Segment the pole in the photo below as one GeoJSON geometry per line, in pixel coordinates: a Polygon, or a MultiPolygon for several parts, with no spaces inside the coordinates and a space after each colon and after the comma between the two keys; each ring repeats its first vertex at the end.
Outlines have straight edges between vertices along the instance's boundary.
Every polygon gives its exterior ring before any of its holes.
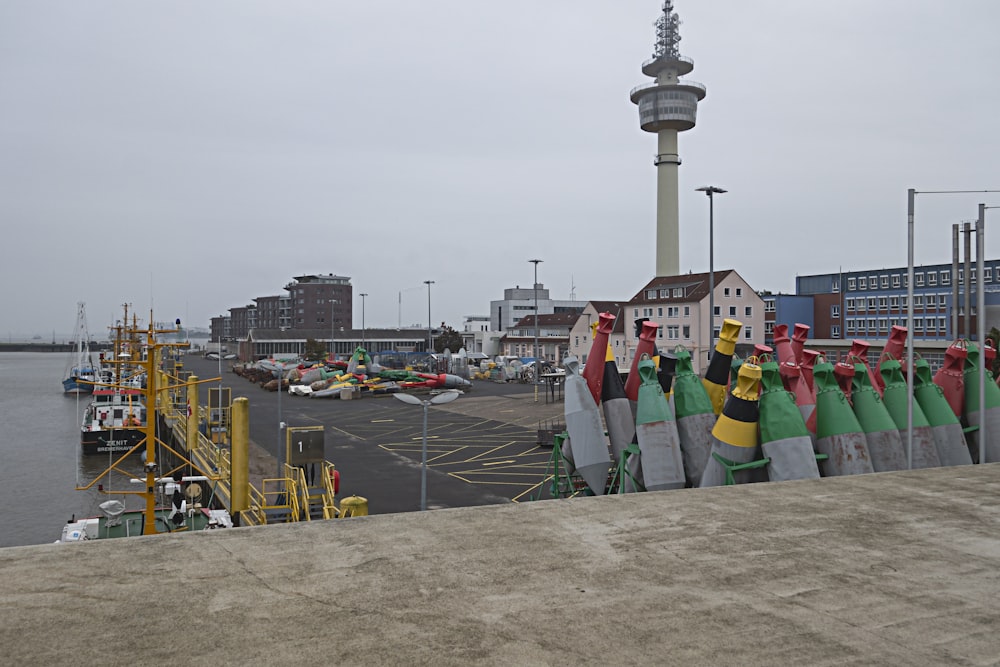
{"type": "Polygon", "coordinates": [[[914,335],[913,331],[914,307],[914,212],[916,190],[911,188],[907,193],[907,227],[908,231],[907,258],[907,352],[906,371],[907,393],[907,439],[906,443],[907,469],[912,469],[913,421],[914,380],[913,374],[914,366],[914,335]]]}
{"type": "Polygon", "coordinates": [[[984,240],[985,204],[981,202],[978,206],[978,217],[976,229],[976,289],[977,293],[976,306],[977,342],[980,347],[979,398],[978,432],[979,452],[979,463],[987,463],[985,445],[987,435],[986,431],[985,408],[985,381],[987,370],[985,324],[985,309],[984,266],[984,240]]]}
{"type": "Polygon", "coordinates": [[[422,401],[423,409],[422,453],[421,466],[421,488],[420,511],[426,511],[427,507],[426,491],[427,481],[427,441],[429,401],[422,401]]]}
{"type": "Polygon", "coordinates": [[[709,288],[710,310],[709,345],[709,356],[714,346],[714,291],[715,287],[714,280],[714,197],[711,189],[707,191],[710,204],[710,209],[709,230],[710,234],[709,255],[709,288]]]}
{"type": "Polygon", "coordinates": [[[541,363],[539,351],[538,301],[538,278],[537,280],[538,264],[544,260],[536,259],[532,259],[528,261],[534,264],[534,281],[533,285],[534,293],[534,355],[535,360],[534,371],[534,402],[538,403],[538,397],[539,389],[538,384],[540,379],[541,367],[541,363]]]}
{"type": "Polygon", "coordinates": [[[427,285],[428,305],[428,354],[434,354],[434,349],[432,339],[431,309],[431,286],[436,281],[428,280],[423,281],[427,285]]]}
{"type": "MultiPolygon", "coordinates": [[[[906,372],[907,382],[907,468],[912,469],[912,440],[914,391],[913,382],[914,361],[913,338],[913,330],[914,308],[913,300],[914,264],[914,220],[915,196],[919,192],[911,188],[907,192],[908,263],[907,280],[907,323],[908,335],[906,372]]],[[[990,189],[986,190],[960,190],[922,191],[918,194],[957,194],[990,193],[1000,192],[1000,190],[990,189]]],[[[952,303],[953,310],[958,307],[958,303],[952,303]]],[[[970,335],[967,327],[965,335],[970,335]]],[[[983,341],[978,341],[981,347],[983,341]]],[[[965,275],[968,279],[968,270],[965,275]]]]}
{"type": "Polygon", "coordinates": [[[366,293],[360,293],[362,300],[362,347],[365,347],[367,350],[366,343],[366,337],[365,314],[365,298],[369,295],[366,293]]]}
{"type": "Polygon", "coordinates": [[[278,370],[278,445],[276,453],[277,465],[277,476],[279,479],[283,477],[282,461],[283,457],[282,438],[283,427],[281,394],[283,393],[283,374],[284,366],[281,362],[276,362],[278,370]]]}
{"type": "Polygon", "coordinates": [[[331,319],[331,362],[336,361],[335,346],[335,306],[338,300],[330,299],[331,319]]]}
{"type": "Polygon", "coordinates": [[[715,288],[714,275],[714,194],[722,194],[728,191],[716,186],[704,186],[696,189],[696,191],[702,191],[708,196],[710,204],[709,227],[709,303],[710,310],[709,315],[709,343],[707,351],[708,356],[710,359],[714,345],[714,292],[715,288]]]}

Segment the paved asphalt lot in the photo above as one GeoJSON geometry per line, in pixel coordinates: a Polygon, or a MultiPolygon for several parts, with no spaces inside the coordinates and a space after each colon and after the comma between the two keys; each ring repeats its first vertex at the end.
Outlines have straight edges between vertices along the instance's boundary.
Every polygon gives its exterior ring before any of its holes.
{"type": "MultiPolygon", "coordinates": [[[[538,445],[539,422],[562,421],[563,403],[547,396],[542,386],[536,403],[533,385],[475,381],[472,389],[451,403],[428,409],[428,508],[433,509],[527,501],[538,495],[552,450],[538,445]]],[[[357,494],[368,499],[370,514],[381,514],[419,510],[423,408],[402,403],[389,396],[369,396],[348,401],[299,397],[286,394],[280,395],[281,418],[289,427],[324,425],[326,457],[341,471],[341,497],[357,494]]],[[[245,397],[249,400],[251,441],[274,457],[279,443],[278,392],[270,392],[231,372],[230,362],[223,362],[222,385],[232,387],[232,398],[245,397]]],[[[202,379],[218,376],[218,362],[189,354],[184,360],[184,368],[202,379]]],[[[260,462],[265,468],[277,470],[276,460],[260,462]]],[[[207,399],[203,388],[201,402],[207,399]]]]}

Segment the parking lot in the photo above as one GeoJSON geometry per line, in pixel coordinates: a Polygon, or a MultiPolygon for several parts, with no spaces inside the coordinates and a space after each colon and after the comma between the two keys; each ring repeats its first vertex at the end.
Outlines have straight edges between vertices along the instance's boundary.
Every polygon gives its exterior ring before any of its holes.
{"type": "MultiPolygon", "coordinates": [[[[251,464],[265,473],[277,469],[278,423],[283,420],[288,426],[324,426],[326,457],[341,471],[341,496],[356,494],[368,499],[371,514],[414,511],[420,508],[420,467],[423,445],[423,407],[401,403],[390,396],[366,396],[352,400],[302,398],[282,393],[279,419],[279,397],[234,374],[223,364],[222,385],[231,387],[233,398],[245,396],[250,404],[250,438],[255,445],[251,464]]],[[[563,403],[546,396],[545,386],[538,387],[537,402],[534,385],[474,381],[472,389],[453,402],[428,409],[427,442],[428,479],[427,487],[429,509],[528,501],[543,482],[552,448],[538,446],[538,426],[562,421],[563,403]]],[[[190,355],[184,361],[185,368],[201,378],[218,376],[218,362],[190,355]]]]}

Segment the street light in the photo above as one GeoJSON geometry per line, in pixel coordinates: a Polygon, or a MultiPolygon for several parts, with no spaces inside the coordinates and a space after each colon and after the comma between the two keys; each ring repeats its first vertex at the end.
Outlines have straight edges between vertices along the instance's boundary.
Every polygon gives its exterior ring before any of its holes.
{"type": "Polygon", "coordinates": [[[428,399],[421,399],[408,393],[398,393],[392,394],[396,399],[408,404],[423,406],[422,453],[421,460],[421,486],[420,511],[426,511],[427,507],[426,498],[427,448],[428,410],[430,406],[444,404],[455,400],[459,396],[459,392],[454,389],[432,396],[428,399]]]}
{"type": "Polygon", "coordinates": [[[428,280],[422,281],[427,285],[428,303],[428,354],[433,354],[434,352],[432,337],[431,312],[431,286],[436,281],[428,280]]]}
{"type": "Polygon", "coordinates": [[[722,194],[727,192],[727,190],[714,186],[703,186],[695,190],[705,192],[709,199],[710,205],[709,228],[710,236],[709,259],[709,297],[710,303],[709,326],[709,337],[708,354],[710,357],[714,344],[714,236],[714,194],[722,194]]]}
{"type": "Polygon", "coordinates": [[[285,365],[281,362],[275,362],[275,368],[274,372],[278,380],[278,445],[276,453],[277,465],[277,478],[283,478],[283,450],[282,435],[285,424],[282,420],[282,409],[281,396],[283,392],[283,382],[285,365]]]}
{"type": "Polygon", "coordinates": [[[539,340],[538,311],[538,264],[544,260],[536,259],[532,259],[528,262],[534,264],[534,323],[535,327],[534,354],[535,361],[534,386],[534,401],[538,403],[538,382],[540,378],[539,340]]]}
{"type": "MultiPolygon", "coordinates": [[[[912,470],[914,375],[914,338],[913,334],[914,314],[914,239],[915,195],[920,194],[963,194],[998,193],[1000,190],[968,190],[918,191],[911,188],[907,192],[908,265],[907,274],[907,356],[906,369],[907,391],[907,468],[912,470]]],[[[984,322],[984,313],[980,312],[977,326],[979,338],[978,343],[981,349],[980,358],[980,380],[984,379],[986,370],[985,351],[981,324],[984,322]]],[[[982,384],[980,384],[980,409],[979,421],[980,463],[983,463],[985,426],[982,384]]],[[[978,296],[982,296],[982,265],[979,259],[980,248],[977,247],[978,280],[977,289],[978,296]]],[[[981,230],[984,217],[984,205],[980,204],[979,223],[981,230]]],[[[977,230],[977,242],[981,239],[977,230]]],[[[958,306],[953,303],[953,308],[958,306]]]]}
{"type": "Polygon", "coordinates": [[[367,350],[366,343],[366,338],[365,315],[365,298],[369,295],[366,293],[360,293],[360,297],[362,298],[362,346],[367,350]]]}
{"type": "Polygon", "coordinates": [[[977,336],[980,347],[980,367],[978,388],[979,394],[979,428],[978,432],[979,456],[979,463],[986,463],[986,455],[985,444],[986,440],[985,423],[985,382],[987,367],[985,348],[985,320],[984,253],[985,211],[989,209],[996,209],[1000,206],[990,206],[980,203],[978,207],[976,252],[977,252],[977,336]]]}
{"type": "Polygon", "coordinates": [[[335,299],[329,299],[330,307],[331,331],[331,362],[336,361],[335,344],[335,331],[336,327],[335,322],[335,305],[340,303],[340,301],[335,299]]]}

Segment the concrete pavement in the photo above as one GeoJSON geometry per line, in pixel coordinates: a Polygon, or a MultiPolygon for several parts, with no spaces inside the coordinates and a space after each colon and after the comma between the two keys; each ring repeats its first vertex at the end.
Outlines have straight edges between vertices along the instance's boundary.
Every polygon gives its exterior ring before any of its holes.
{"type": "Polygon", "coordinates": [[[0,550],[0,634],[7,664],[187,664],[511,665],[648,664],[719,665],[993,665],[1000,656],[1000,463],[803,481],[447,509],[321,522],[0,550]]]}

